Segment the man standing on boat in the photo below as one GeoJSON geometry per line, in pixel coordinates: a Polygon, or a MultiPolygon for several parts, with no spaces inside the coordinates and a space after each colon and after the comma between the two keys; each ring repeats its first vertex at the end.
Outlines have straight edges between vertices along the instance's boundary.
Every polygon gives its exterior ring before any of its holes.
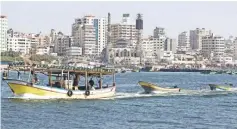
{"type": "Polygon", "coordinates": [[[17,70],[18,76],[18,80],[20,80],[20,76],[21,74],[19,69],[17,70]]]}
{"type": "Polygon", "coordinates": [[[93,85],[94,87],[94,82],[92,78],[91,78],[89,82],[89,83],[91,87],[91,89],[95,90],[94,89],[93,85]]]}

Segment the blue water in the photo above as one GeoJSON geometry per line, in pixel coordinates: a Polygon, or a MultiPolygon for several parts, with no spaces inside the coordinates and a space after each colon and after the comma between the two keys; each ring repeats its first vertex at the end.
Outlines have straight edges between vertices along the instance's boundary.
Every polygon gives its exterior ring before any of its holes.
{"type": "MultiPolygon", "coordinates": [[[[3,129],[76,129],[80,128],[97,129],[179,129],[183,128],[194,129],[237,129],[237,93],[233,92],[211,92],[205,84],[212,83],[232,83],[237,86],[237,75],[205,75],[197,73],[159,73],[129,73],[119,74],[116,76],[117,88],[117,93],[115,97],[111,99],[93,100],[21,100],[11,98],[12,94],[10,90],[5,83],[1,84],[2,94],[1,105],[2,109],[1,116],[2,120],[1,127],[3,129]],[[159,84],[163,86],[170,86],[177,85],[184,89],[195,90],[184,94],[148,95],[142,94],[143,89],[138,86],[137,82],[141,80],[147,81],[159,84]]],[[[16,73],[11,73],[11,77],[16,77],[16,73]]],[[[45,78],[42,74],[40,78],[45,78]]],[[[106,81],[110,81],[108,77],[106,81]]]]}
{"type": "Polygon", "coordinates": [[[7,65],[12,62],[4,61],[0,61],[0,65],[7,65]]]}

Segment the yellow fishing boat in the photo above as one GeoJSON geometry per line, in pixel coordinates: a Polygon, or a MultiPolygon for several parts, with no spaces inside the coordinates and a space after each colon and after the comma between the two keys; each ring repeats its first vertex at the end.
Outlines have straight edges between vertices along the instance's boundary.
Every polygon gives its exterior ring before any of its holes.
{"type": "Polygon", "coordinates": [[[179,88],[173,87],[175,88],[164,88],[154,84],[142,81],[137,82],[140,84],[138,85],[142,85],[141,86],[145,91],[145,93],[150,93],[165,92],[180,92],[181,89],[179,88]]]}
{"type": "Polygon", "coordinates": [[[5,80],[12,91],[14,95],[19,96],[29,95],[33,95],[39,97],[59,98],[72,99],[97,99],[110,97],[114,96],[116,90],[115,79],[115,71],[112,69],[104,69],[96,68],[92,69],[84,68],[66,67],[62,66],[56,67],[52,67],[37,65],[28,67],[16,65],[10,65],[9,70],[13,70],[17,67],[25,70],[30,71],[28,81],[24,81],[19,79],[12,79],[6,78],[2,79],[5,80]],[[38,82],[37,74],[45,74],[48,78],[48,85],[43,85],[38,82]],[[106,75],[112,75],[113,83],[110,85],[103,86],[103,81],[102,77],[106,75]],[[96,87],[93,78],[99,78],[98,84],[96,87]],[[84,84],[79,85],[81,78],[83,79],[84,84]],[[88,77],[91,77],[90,81],[88,82],[88,77]],[[53,77],[57,79],[53,80],[53,77]]]}

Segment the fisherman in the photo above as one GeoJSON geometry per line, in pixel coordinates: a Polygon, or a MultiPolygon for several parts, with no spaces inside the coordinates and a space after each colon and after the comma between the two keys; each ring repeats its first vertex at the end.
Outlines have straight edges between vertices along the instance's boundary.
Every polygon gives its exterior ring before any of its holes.
{"type": "Polygon", "coordinates": [[[18,80],[20,80],[20,76],[21,74],[19,70],[17,70],[18,76],[18,80]]]}
{"type": "Polygon", "coordinates": [[[94,87],[94,82],[92,78],[91,78],[89,82],[89,83],[91,87],[91,89],[94,89],[93,85],[94,87]]]}
{"type": "Polygon", "coordinates": [[[101,88],[101,79],[99,79],[98,84],[99,84],[99,88],[101,88]]]}
{"type": "Polygon", "coordinates": [[[174,88],[178,88],[177,84],[176,86],[175,84],[174,88]]]}
{"type": "Polygon", "coordinates": [[[8,76],[6,71],[4,71],[3,74],[3,79],[2,77],[3,80],[8,78],[6,77],[8,76]]]}

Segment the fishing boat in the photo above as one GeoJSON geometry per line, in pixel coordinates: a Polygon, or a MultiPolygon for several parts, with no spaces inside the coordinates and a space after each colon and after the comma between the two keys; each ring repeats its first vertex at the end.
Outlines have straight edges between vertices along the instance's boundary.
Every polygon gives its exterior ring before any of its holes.
{"type": "Polygon", "coordinates": [[[216,72],[214,71],[202,71],[201,74],[216,74],[216,72]]]}
{"type": "Polygon", "coordinates": [[[76,67],[56,66],[37,65],[28,67],[27,68],[21,64],[13,64],[7,69],[13,70],[17,67],[19,69],[23,69],[29,71],[29,76],[28,81],[17,79],[9,79],[11,78],[4,79],[7,83],[14,95],[18,96],[31,95],[42,97],[70,99],[97,99],[110,97],[114,96],[116,88],[115,81],[115,71],[112,69],[108,69],[92,68],[94,69],[76,67]],[[47,76],[48,80],[48,84],[43,85],[38,82],[37,74],[43,74],[47,76]],[[113,81],[112,85],[103,86],[103,81],[102,76],[110,76],[112,75],[113,81]],[[94,84],[93,78],[99,78],[98,84],[96,87],[94,84]],[[79,81],[83,79],[84,84],[79,85],[79,81]],[[88,82],[88,77],[91,77],[90,81],[88,82]]]}
{"type": "Polygon", "coordinates": [[[211,90],[224,91],[237,91],[237,87],[232,87],[232,84],[228,85],[223,85],[213,84],[209,84],[209,86],[211,90]]]}
{"type": "Polygon", "coordinates": [[[172,88],[170,87],[168,87],[164,88],[154,84],[142,81],[140,81],[138,82],[141,87],[145,90],[145,93],[150,93],[165,92],[179,92],[182,90],[176,86],[172,88]]]}

